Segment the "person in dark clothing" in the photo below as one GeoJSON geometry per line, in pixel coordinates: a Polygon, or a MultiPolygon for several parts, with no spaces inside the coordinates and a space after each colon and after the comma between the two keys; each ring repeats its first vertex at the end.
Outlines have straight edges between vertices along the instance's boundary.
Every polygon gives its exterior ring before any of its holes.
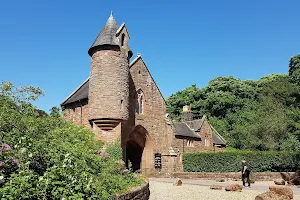
{"type": "Polygon", "coordinates": [[[248,187],[251,187],[250,182],[250,168],[248,167],[248,163],[244,160],[242,160],[242,178],[243,186],[245,186],[245,180],[247,177],[248,187]]]}

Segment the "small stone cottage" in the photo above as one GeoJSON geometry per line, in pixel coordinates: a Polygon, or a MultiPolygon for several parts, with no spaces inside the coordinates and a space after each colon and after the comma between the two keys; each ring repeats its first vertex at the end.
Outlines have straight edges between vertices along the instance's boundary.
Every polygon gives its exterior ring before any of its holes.
{"type": "Polygon", "coordinates": [[[179,123],[170,121],[166,114],[166,103],[148,68],[140,54],[131,60],[133,54],[129,46],[130,34],[124,22],[121,26],[118,26],[112,14],[88,51],[89,56],[91,57],[90,72],[90,76],[61,103],[64,119],[79,125],[82,125],[94,131],[97,139],[110,142],[120,139],[123,152],[123,158],[128,166],[130,162],[133,170],[140,170],[146,174],[170,172],[182,169],[180,153],[187,152],[224,150],[226,144],[220,135],[210,126],[205,118],[198,120],[187,120],[179,123]]]}

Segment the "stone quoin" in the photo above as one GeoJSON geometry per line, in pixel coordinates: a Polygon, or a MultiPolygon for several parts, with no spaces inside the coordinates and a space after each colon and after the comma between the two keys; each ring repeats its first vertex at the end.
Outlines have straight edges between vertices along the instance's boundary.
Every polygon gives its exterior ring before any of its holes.
{"type": "Polygon", "coordinates": [[[118,26],[112,14],[111,14],[103,28],[88,51],[89,56],[91,57],[90,72],[90,77],[83,82],[74,92],[61,103],[63,114],[63,118],[67,121],[89,128],[95,132],[96,138],[105,142],[112,142],[120,138],[123,151],[123,158],[126,163],[127,167],[131,166],[134,171],[139,170],[143,173],[149,175],[153,175],[157,173],[165,173],[183,170],[182,165],[181,154],[185,152],[218,151],[223,151],[226,146],[226,142],[222,137],[209,123],[205,116],[200,119],[194,119],[189,105],[183,108],[182,122],[173,122],[168,116],[166,112],[166,103],[161,93],[140,53],[131,60],[133,54],[129,46],[130,35],[125,24],[118,26]]]}

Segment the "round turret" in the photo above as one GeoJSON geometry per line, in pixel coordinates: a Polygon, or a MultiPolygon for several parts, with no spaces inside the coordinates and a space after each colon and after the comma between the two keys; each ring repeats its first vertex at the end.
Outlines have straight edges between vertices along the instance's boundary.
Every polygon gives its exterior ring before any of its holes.
{"type": "Polygon", "coordinates": [[[111,14],[106,24],[87,53],[91,56],[91,65],[89,87],[89,118],[90,122],[94,123],[102,129],[112,129],[121,121],[128,120],[129,116],[129,60],[128,38],[123,34],[117,35],[118,27],[116,21],[111,14]],[[124,43],[125,39],[127,43],[124,43]]]}

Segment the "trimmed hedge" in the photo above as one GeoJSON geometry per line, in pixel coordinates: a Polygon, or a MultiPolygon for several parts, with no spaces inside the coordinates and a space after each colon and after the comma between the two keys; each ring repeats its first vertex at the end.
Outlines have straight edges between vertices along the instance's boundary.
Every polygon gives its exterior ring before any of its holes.
{"type": "Polygon", "coordinates": [[[191,153],[187,153],[183,154],[183,166],[185,172],[236,172],[241,171],[241,160],[245,159],[253,172],[263,172],[270,171],[272,172],[295,171],[299,169],[300,163],[300,152],[289,152],[251,151],[243,151],[241,152],[225,152],[191,153]]]}

